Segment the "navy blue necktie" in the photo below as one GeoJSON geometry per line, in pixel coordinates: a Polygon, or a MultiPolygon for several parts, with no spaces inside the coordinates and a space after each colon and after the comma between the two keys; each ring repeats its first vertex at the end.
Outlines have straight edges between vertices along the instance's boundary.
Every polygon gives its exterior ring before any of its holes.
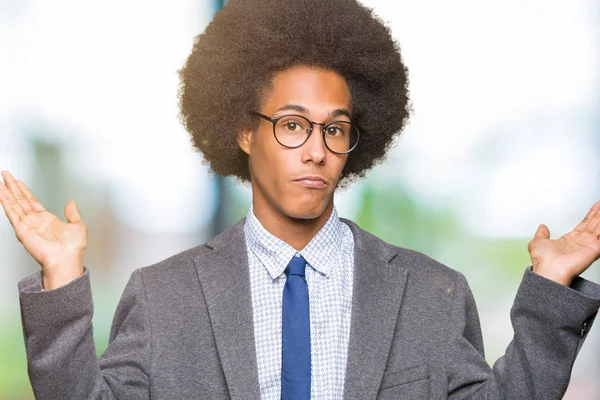
{"type": "Polygon", "coordinates": [[[282,335],[282,360],[281,383],[281,400],[310,400],[311,375],[311,355],[308,287],[305,278],[305,270],[306,262],[303,257],[294,256],[285,270],[287,277],[283,292],[282,335]]]}

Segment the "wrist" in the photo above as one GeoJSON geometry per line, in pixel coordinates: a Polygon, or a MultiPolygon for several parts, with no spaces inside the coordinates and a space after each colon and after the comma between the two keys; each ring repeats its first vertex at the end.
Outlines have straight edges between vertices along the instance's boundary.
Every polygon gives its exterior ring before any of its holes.
{"type": "Polygon", "coordinates": [[[66,285],[72,281],[76,279],[82,275],[84,271],[83,264],[81,264],[76,266],[68,268],[65,267],[47,270],[48,269],[42,269],[42,289],[45,291],[53,290],[61,287],[66,285]]]}
{"type": "Polygon", "coordinates": [[[575,277],[569,274],[559,270],[551,268],[545,268],[544,266],[534,265],[532,267],[532,271],[537,274],[545,278],[553,281],[565,286],[570,286],[572,282],[575,277]]]}

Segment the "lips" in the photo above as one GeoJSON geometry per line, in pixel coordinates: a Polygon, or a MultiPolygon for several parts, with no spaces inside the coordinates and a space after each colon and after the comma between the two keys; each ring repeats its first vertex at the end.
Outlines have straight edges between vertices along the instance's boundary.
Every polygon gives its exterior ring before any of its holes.
{"type": "Polygon", "coordinates": [[[316,175],[307,175],[294,180],[294,182],[295,182],[303,186],[311,188],[323,188],[328,186],[328,182],[323,177],[316,175]]]}

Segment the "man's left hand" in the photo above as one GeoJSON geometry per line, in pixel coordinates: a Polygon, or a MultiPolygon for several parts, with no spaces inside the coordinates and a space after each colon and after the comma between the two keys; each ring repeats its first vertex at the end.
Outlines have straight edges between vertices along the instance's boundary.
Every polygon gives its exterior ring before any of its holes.
{"type": "Polygon", "coordinates": [[[532,263],[534,272],[564,285],[569,286],[574,278],[578,276],[591,266],[600,256],[600,200],[592,206],[592,207],[584,219],[570,232],[555,240],[550,239],[550,232],[548,227],[543,224],[538,227],[534,237],[528,244],[528,249],[532,263]]]}

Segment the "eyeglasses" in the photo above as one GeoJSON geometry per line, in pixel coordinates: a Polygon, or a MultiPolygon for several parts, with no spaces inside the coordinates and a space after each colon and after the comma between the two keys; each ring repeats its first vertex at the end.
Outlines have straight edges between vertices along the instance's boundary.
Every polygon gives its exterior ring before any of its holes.
{"type": "Polygon", "coordinates": [[[335,154],[346,154],[353,150],[357,146],[360,135],[359,129],[354,125],[347,121],[333,121],[326,124],[314,122],[309,120],[304,116],[293,114],[280,116],[272,118],[251,110],[249,114],[262,118],[272,123],[274,136],[278,143],[287,148],[297,148],[303,145],[309,138],[313,130],[313,125],[322,125],[321,130],[326,147],[335,154]]]}

